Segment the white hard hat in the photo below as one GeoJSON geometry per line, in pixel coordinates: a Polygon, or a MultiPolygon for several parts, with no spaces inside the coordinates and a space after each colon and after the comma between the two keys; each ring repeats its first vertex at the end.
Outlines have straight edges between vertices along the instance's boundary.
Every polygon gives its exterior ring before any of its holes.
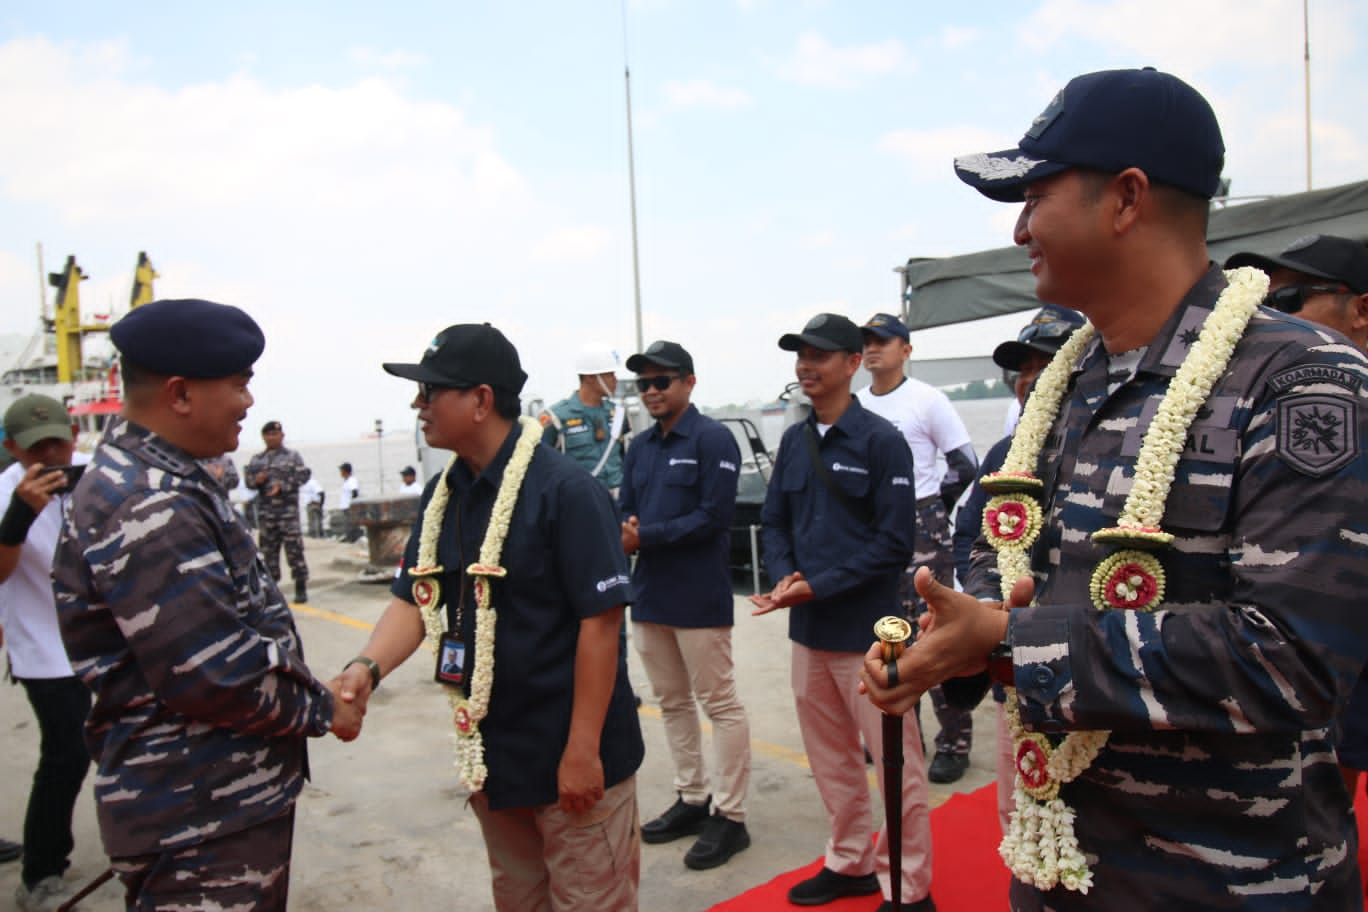
{"type": "Polygon", "coordinates": [[[618,358],[615,352],[608,348],[595,346],[582,349],[575,362],[576,371],[577,375],[598,375],[606,373],[615,373],[618,365],[618,358]]]}

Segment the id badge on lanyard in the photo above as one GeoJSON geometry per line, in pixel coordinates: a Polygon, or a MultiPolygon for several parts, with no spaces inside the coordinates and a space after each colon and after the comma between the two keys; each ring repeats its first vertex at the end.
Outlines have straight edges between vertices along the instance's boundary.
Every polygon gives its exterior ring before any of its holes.
{"type": "Polygon", "coordinates": [[[466,646],[461,639],[450,633],[444,633],[441,637],[436,663],[435,680],[439,683],[459,687],[463,685],[464,677],[464,666],[466,654],[466,646]]]}

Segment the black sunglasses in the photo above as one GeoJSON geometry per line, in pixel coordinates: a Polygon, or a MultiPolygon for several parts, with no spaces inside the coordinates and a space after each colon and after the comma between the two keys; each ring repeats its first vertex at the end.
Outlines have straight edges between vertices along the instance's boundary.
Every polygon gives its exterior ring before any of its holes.
{"type": "Polygon", "coordinates": [[[635,382],[636,386],[638,392],[643,394],[652,389],[663,392],[676,380],[680,379],[680,375],[658,375],[651,377],[638,377],[635,382]]]}
{"type": "Polygon", "coordinates": [[[1302,310],[1308,297],[1318,294],[1335,294],[1348,292],[1347,286],[1339,285],[1289,285],[1268,293],[1262,301],[1266,306],[1288,314],[1295,314],[1302,310]]]}
{"type": "Polygon", "coordinates": [[[426,402],[431,402],[434,396],[441,391],[451,389],[467,389],[470,387],[444,386],[420,381],[418,384],[418,397],[426,402]]]}

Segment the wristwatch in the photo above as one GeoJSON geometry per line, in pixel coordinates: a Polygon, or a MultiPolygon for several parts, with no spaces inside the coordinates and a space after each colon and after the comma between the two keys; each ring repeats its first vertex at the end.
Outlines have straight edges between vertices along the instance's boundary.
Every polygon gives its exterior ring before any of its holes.
{"type": "Polygon", "coordinates": [[[1008,687],[1014,686],[1014,673],[1013,652],[1009,627],[1003,639],[989,654],[987,670],[990,679],[995,683],[1008,687]]]}

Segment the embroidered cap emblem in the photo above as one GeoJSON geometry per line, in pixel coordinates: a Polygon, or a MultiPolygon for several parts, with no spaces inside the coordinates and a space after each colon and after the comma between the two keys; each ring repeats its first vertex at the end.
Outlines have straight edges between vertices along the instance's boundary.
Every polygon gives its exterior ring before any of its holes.
{"type": "Polygon", "coordinates": [[[1343,398],[1320,395],[1299,395],[1285,398],[1278,403],[1278,430],[1277,451],[1280,458],[1290,466],[1307,475],[1321,477],[1338,470],[1358,455],[1356,405],[1343,398]]]}

